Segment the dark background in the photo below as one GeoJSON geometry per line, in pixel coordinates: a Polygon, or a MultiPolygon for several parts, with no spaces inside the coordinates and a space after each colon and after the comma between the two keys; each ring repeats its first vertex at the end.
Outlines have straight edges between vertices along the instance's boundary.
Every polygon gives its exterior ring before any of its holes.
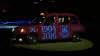
{"type": "MultiPolygon", "coordinates": [[[[4,1],[0,1],[0,5],[2,5],[0,7],[1,11],[0,15],[1,14],[0,16],[4,18],[2,19],[1,20],[5,19],[3,20],[10,20],[8,21],[20,18],[28,19],[33,17],[35,15],[43,11],[54,12],[69,12],[74,13],[79,16],[84,16],[80,18],[80,19],[84,17],[85,20],[88,15],[88,17],[91,16],[89,17],[94,16],[99,16],[98,13],[100,12],[99,9],[99,2],[97,1],[72,1],[74,0],[66,1],[60,0],[52,2],[51,1],[53,0],[45,0],[47,1],[43,0],[42,1],[36,0],[37,4],[36,5],[35,0],[31,1],[25,0],[27,1],[21,1],[23,0],[19,1],[15,0],[16,1],[8,1],[2,0],[4,1]],[[2,10],[3,8],[7,10],[7,12],[3,13],[2,14],[2,10]],[[8,18],[10,19],[7,19],[8,18]]],[[[89,20],[88,18],[87,20],[89,20]]]]}
{"type": "MultiPolygon", "coordinates": [[[[40,11],[41,12],[47,11],[51,13],[54,12],[65,12],[72,13],[78,16],[81,22],[81,24],[85,26],[86,28],[88,37],[85,37],[95,43],[95,47],[92,49],[87,50],[85,51],[71,52],[67,52],[67,54],[71,54],[73,53],[77,54],[81,53],[96,54],[97,54],[97,53],[99,50],[99,41],[100,43],[99,38],[100,28],[99,24],[100,20],[99,17],[100,19],[99,13],[100,11],[99,6],[99,4],[100,6],[99,1],[78,1],[74,0],[76,1],[70,0],[71,1],[64,0],[60,0],[52,2],[51,0],[41,0],[43,1],[35,0],[31,1],[27,0],[26,1],[22,0],[24,1],[20,0],[21,1],[14,0],[10,0],[12,1],[8,0],[9,1],[4,0],[2,1],[0,1],[0,21],[11,21],[25,19],[32,19],[36,16],[39,15],[40,11]]],[[[18,54],[29,54],[29,53],[33,55],[33,52],[35,52],[35,54],[40,53],[40,52],[44,53],[46,52],[40,51],[36,51],[28,50],[21,48],[16,48],[6,47],[4,46],[8,45],[8,42],[10,41],[8,41],[10,34],[9,32],[11,32],[11,29],[7,29],[5,30],[0,29],[0,37],[1,35],[0,41],[1,39],[0,43],[3,45],[1,45],[1,49],[2,53],[5,53],[3,54],[7,53],[12,54],[12,53],[20,55],[18,54]]],[[[66,54],[66,52],[57,52],[57,54],[60,53],[58,54],[62,53],[66,54]]],[[[50,53],[48,52],[45,53],[50,55],[50,53]]]]}

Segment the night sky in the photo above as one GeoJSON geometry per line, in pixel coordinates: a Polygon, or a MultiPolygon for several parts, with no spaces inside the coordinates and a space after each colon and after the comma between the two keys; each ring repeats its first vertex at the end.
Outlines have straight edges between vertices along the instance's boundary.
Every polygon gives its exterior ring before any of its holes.
{"type": "Polygon", "coordinates": [[[16,1],[18,0],[15,1],[11,0],[13,1],[8,1],[2,0],[4,1],[0,1],[0,20],[3,21],[10,21],[14,20],[29,19],[33,19],[34,17],[35,16],[39,14],[39,13],[44,11],[53,12],[67,12],[72,13],[78,15],[78,16],[80,19],[81,20],[91,20],[88,18],[92,18],[94,16],[99,16],[98,12],[99,13],[100,12],[99,9],[99,5],[98,1],[72,1],[74,0],[66,1],[60,0],[56,1],[50,0],[44,0],[40,1],[42,0],[36,0],[30,1],[26,0],[28,1],[24,1],[20,0],[22,1],[16,1]],[[6,12],[3,12],[3,10],[4,8],[6,12]]]}

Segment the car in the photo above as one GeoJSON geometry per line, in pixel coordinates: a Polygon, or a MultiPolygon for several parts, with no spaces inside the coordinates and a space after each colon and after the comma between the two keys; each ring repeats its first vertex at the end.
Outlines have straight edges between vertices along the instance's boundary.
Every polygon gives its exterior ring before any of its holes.
{"type": "Polygon", "coordinates": [[[39,17],[33,20],[32,24],[18,27],[14,28],[12,31],[13,34],[11,40],[13,41],[24,42],[24,41],[30,44],[36,44],[40,41],[51,40],[70,40],[75,41],[75,42],[80,40],[80,35],[78,34],[86,32],[85,31],[85,30],[84,26],[80,24],[80,22],[79,18],[75,15],[71,13],[49,13],[44,16],[39,18],[39,17]],[[41,18],[43,20],[38,20],[41,18]]]}

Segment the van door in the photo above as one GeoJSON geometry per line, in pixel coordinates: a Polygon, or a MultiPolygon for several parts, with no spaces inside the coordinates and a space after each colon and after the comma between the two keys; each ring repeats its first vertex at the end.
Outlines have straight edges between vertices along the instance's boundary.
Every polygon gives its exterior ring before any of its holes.
{"type": "Polygon", "coordinates": [[[70,16],[70,19],[71,27],[74,33],[75,32],[80,32],[83,28],[81,24],[80,23],[78,18],[74,16],[70,16]]]}
{"type": "Polygon", "coordinates": [[[44,21],[42,26],[41,24],[41,35],[42,39],[40,40],[51,40],[56,39],[56,16],[48,16],[44,21]]]}
{"type": "Polygon", "coordinates": [[[67,16],[59,15],[58,15],[57,28],[57,37],[60,39],[65,39],[69,38],[71,34],[69,21],[69,17],[66,15],[67,16]]]}

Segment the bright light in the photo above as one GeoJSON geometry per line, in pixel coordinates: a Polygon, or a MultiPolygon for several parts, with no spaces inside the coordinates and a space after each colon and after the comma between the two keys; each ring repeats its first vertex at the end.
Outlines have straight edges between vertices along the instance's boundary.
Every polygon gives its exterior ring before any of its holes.
{"type": "Polygon", "coordinates": [[[55,17],[54,18],[55,20],[55,17]]]}
{"type": "Polygon", "coordinates": [[[43,18],[45,18],[44,16],[43,18]]]}
{"type": "Polygon", "coordinates": [[[34,4],[38,4],[38,2],[34,2],[34,4]]]}
{"type": "Polygon", "coordinates": [[[50,1],[53,2],[55,1],[50,1]]]}
{"type": "Polygon", "coordinates": [[[12,30],[13,33],[14,29],[14,27],[12,30]]]}
{"type": "Polygon", "coordinates": [[[44,13],[40,13],[40,15],[46,15],[44,13]]]}
{"type": "Polygon", "coordinates": [[[17,26],[12,26],[4,25],[0,25],[0,28],[7,28],[12,29],[16,27],[19,27],[17,26]]]}
{"type": "Polygon", "coordinates": [[[24,29],[21,29],[21,32],[24,32],[24,29]]]}
{"type": "Polygon", "coordinates": [[[19,38],[20,43],[22,41],[24,40],[21,38],[19,38]]]}
{"type": "Polygon", "coordinates": [[[68,18],[69,20],[71,19],[69,18],[68,18]]]}
{"type": "Polygon", "coordinates": [[[41,22],[42,21],[38,22],[41,23],[41,22]]]}

